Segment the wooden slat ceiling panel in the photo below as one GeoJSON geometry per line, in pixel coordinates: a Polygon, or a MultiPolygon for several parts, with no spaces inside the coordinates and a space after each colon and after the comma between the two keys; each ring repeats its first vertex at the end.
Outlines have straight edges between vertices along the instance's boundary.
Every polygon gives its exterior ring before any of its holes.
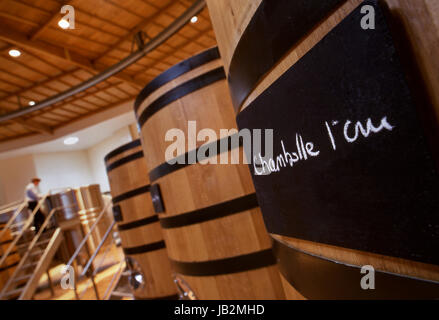
{"type": "Polygon", "coordinates": [[[21,135],[25,134],[29,132],[26,128],[21,125],[17,123],[10,123],[7,128],[8,128],[9,131],[11,131],[16,134],[21,135]]]}
{"type": "Polygon", "coordinates": [[[59,121],[60,120],[54,120],[49,118],[41,117],[35,118],[37,117],[33,117],[29,119],[33,122],[38,122],[44,125],[51,127],[55,126],[59,121]]]}
{"type": "MultiPolygon", "coordinates": [[[[133,38],[138,31],[145,33],[145,42],[160,33],[185,11],[194,2],[187,0],[12,0],[0,0],[0,113],[6,112],[28,106],[30,101],[41,101],[77,85],[124,58],[137,48],[133,38]],[[57,25],[62,16],[59,9],[65,4],[72,5],[75,9],[75,30],[63,30],[57,25]],[[17,58],[9,57],[9,49],[19,49],[22,54],[17,58]]],[[[80,120],[95,113],[134,99],[142,87],[162,72],[180,61],[217,44],[206,8],[198,16],[198,20],[196,24],[189,23],[159,47],[122,72],[87,90],[56,104],[17,119],[0,124],[0,141],[11,139],[41,132],[41,127],[52,129],[61,127],[72,121],[80,120]]]]}
{"type": "Polygon", "coordinates": [[[15,136],[19,137],[20,136],[18,133],[18,135],[13,131],[9,130],[9,125],[5,125],[5,126],[0,127],[0,139],[4,140],[15,136]]]}
{"type": "Polygon", "coordinates": [[[0,56],[0,64],[5,71],[10,74],[15,76],[17,78],[28,80],[32,82],[36,82],[44,78],[43,74],[37,71],[32,67],[30,67],[26,64],[20,62],[11,58],[8,58],[4,56],[0,56]]]}
{"type": "MultiPolygon", "coordinates": [[[[58,29],[53,28],[47,30],[48,32],[44,33],[44,40],[50,43],[62,43],[64,47],[67,47],[79,52],[87,57],[92,59],[98,56],[104,50],[110,47],[105,41],[99,40],[93,40],[93,35],[89,34],[80,36],[78,31],[79,27],[72,31],[67,38],[65,35],[65,31],[58,29]]],[[[40,39],[43,38],[41,35],[40,39]]]]}
{"type": "Polygon", "coordinates": [[[50,12],[58,9],[60,5],[65,1],[61,0],[20,0],[20,2],[24,4],[28,4],[29,6],[36,7],[42,9],[46,11],[50,11],[50,12]]]}
{"type": "MultiPolygon", "coordinates": [[[[72,5],[80,11],[86,12],[96,17],[94,19],[101,19],[107,21],[114,21],[117,16],[117,20],[116,24],[120,27],[126,29],[132,28],[137,25],[140,21],[141,17],[134,14],[128,10],[122,10],[123,6],[121,3],[125,1],[119,1],[95,0],[91,1],[87,0],[75,0],[77,1],[72,1],[72,5]]],[[[141,1],[137,1],[140,3],[141,1]]]]}
{"type": "Polygon", "coordinates": [[[26,33],[29,32],[43,21],[44,17],[47,13],[48,8],[46,6],[51,4],[43,2],[38,5],[31,4],[35,1],[22,1],[4,0],[0,2],[0,16],[2,19],[2,25],[8,28],[12,28],[15,30],[26,33]]]}

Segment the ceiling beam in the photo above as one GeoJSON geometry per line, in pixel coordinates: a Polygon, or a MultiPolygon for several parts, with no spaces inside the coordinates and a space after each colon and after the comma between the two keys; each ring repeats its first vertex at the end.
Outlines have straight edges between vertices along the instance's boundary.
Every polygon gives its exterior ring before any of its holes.
{"type": "Polygon", "coordinates": [[[64,2],[60,3],[60,7],[50,15],[48,19],[43,23],[43,25],[36,30],[30,35],[29,39],[33,41],[34,40],[36,39],[49,27],[56,18],[60,18],[60,9],[65,5],[71,4],[72,0],[67,0],[69,1],[62,1],[64,2]]]}
{"type": "Polygon", "coordinates": [[[126,35],[121,38],[114,44],[108,49],[104,52],[102,53],[100,57],[93,61],[97,61],[102,58],[106,55],[113,50],[118,48],[123,42],[131,40],[137,32],[141,31],[148,25],[154,21],[154,18],[156,18],[160,15],[167,11],[168,9],[174,5],[175,5],[175,2],[171,1],[171,2],[162,8],[161,8],[150,18],[144,20],[132,29],[126,35]]]}
{"type": "MultiPolygon", "coordinates": [[[[93,64],[89,59],[75,52],[70,51],[67,49],[57,45],[52,44],[39,40],[30,41],[25,34],[0,26],[0,39],[7,42],[27,49],[34,50],[49,56],[65,63],[66,62],[87,70],[94,73],[100,73],[109,67],[101,64],[97,65],[93,64]]],[[[122,71],[113,77],[126,82],[137,87],[142,87],[146,84],[135,79],[122,71]]]]}
{"type": "Polygon", "coordinates": [[[73,52],[70,52],[66,49],[62,47],[38,40],[34,41],[29,40],[25,34],[9,29],[0,26],[0,39],[18,46],[22,46],[24,48],[38,51],[56,58],[64,62],[68,62],[76,65],[88,70],[93,70],[93,66],[91,62],[86,58],[80,55],[73,52]]]}

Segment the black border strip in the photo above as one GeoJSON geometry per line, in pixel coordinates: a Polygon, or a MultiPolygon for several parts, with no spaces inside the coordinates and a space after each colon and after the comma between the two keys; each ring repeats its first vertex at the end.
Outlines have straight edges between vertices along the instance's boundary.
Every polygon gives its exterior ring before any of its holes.
{"type": "Polygon", "coordinates": [[[187,152],[171,160],[170,162],[176,162],[172,164],[165,162],[156,167],[149,172],[149,178],[152,183],[160,178],[176,171],[184,168],[195,163],[189,163],[189,159],[196,159],[197,164],[200,160],[201,161],[217,155],[223,152],[228,152],[235,148],[243,146],[242,138],[237,133],[215,141],[206,145],[203,145],[193,150],[187,152]],[[210,154],[210,147],[216,143],[216,154],[210,154]],[[227,150],[221,150],[221,144],[225,142],[227,139],[227,150]],[[201,148],[206,150],[202,153],[202,157],[198,158],[197,155],[201,148]],[[234,144],[232,147],[232,140],[236,138],[238,136],[238,144],[234,144]]]}
{"type": "Polygon", "coordinates": [[[122,225],[118,225],[118,230],[120,231],[124,231],[136,228],[150,224],[160,221],[158,215],[154,215],[146,218],[141,219],[128,223],[122,225]]]}
{"type": "Polygon", "coordinates": [[[219,67],[199,76],[180,85],[167,92],[158,98],[148,106],[145,109],[139,117],[137,121],[141,129],[146,121],[150,118],[157,112],[171,103],[189,94],[216,82],[226,78],[225,72],[223,67],[219,67]]]}
{"type": "Polygon", "coordinates": [[[214,47],[204,51],[171,67],[167,70],[155,78],[144,87],[137,97],[134,104],[134,108],[135,114],[143,102],[150,94],[162,86],[184,74],[202,65],[212,61],[220,58],[218,47],[214,47]]]}
{"type": "Polygon", "coordinates": [[[118,160],[114,162],[106,167],[107,173],[116,168],[134,160],[138,159],[143,157],[143,151],[140,151],[118,160]]]}
{"type": "Polygon", "coordinates": [[[121,146],[115,149],[109,153],[104,157],[104,161],[106,162],[113,157],[122,153],[133,148],[137,147],[141,145],[141,143],[140,139],[137,139],[121,146]]]}
{"type": "Polygon", "coordinates": [[[287,281],[299,292],[308,299],[435,299],[439,298],[439,282],[424,280],[397,274],[385,272],[375,270],[375,289],[363,290],[360,286],[361,278],[367,274],[360,274],[361,267],[346,264],[321,257],[308,253],[284,244],[274,238],[273,249],[278,261],[280,271],[287,281]]]}
{"type": "Polygon", "coordinates": [[[119,195],[113,198],[113,204],[116,204],[120,202],[139,195],[142,194],[146,193],[150,191],[150,184],[143,186],[129,191],[119,195]]]}
{"type": "Polygon", "coordinates": [[[212,220],[228,216],[258,207],[258,201],[255,193],[253,193],[248,195],[200,209],[175,216],[160,218],[160,221],[162,228],[166,229],[182,227],[194,224],[196,224],[212,220]]]}
{"type": "Polygon", "coordinates": [[[238,43],[230,63],[229,74],[229,85],[235,111],[238,112],[242,103],[260,80],[302,37],[310,31],[339,5],[346,0],[310,0],[302,1],[280,0],[273,1],[263,0],[252,18],[238,43]]]}
{"type": "Polygon", "coordinates": [[[272,248],[255,252],[223,259],[205,261],[201,262],[183,262],[170,259],[174,271],[181,274],[191,276],[211,276],[234,273],[243,272],[256,269],[270,266],[276,264],[276,260],[271,249],[272,248]]]}
{"type": "Polygon", "coordinates": [[[139,246],[135,247],[127,248],[123,248],[125,255],[135,255],[158,250],[166,248],[165,242],[162,240],[157,242],[156,242],[139,246]]]}
{"type": "Polygon", "coordinates": [[[171,294],[173,295],[158,297],[154,297],[150,298],[146,297],[140,297],[134,296],[135,300],[179,300],[180,296],[177,294],[171,294]]]}

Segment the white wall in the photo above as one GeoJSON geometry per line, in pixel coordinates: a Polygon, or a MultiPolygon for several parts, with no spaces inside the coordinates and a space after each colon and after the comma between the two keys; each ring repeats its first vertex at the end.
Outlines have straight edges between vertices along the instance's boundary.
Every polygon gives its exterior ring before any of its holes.
{"type": "Polygon", "coordinates": [[[34,160],[32,155],[26,155],[0,161],[0,205],[6,204],[24,199],[24,188],[29,183],[32,178],[37,176],[34,160]]]}
{"type": "Polygon", "coordinates": [[[131,141],[131,137],[130,132],[128,126],[117,131],[111,136],[92,147],[87,150],[90,167],[93,177],[92,176],[94,183],[100,184],[101,190],[103,192],[109,191],[110,189],[104,161],[104,157],[110,152],[118,147],[131,141]]]}
{"type": "Polygon", "coordinates": [[[93,176],[89,164],[87,151],[81,150],[82,151],[60,152],[46,153],[34,155],[34,160],[37,176],[41,178],[42,180],[39,187],[41,192],[45,193],[52,189],[57,189],[71,187],[75,188],[81,186],[91,184],[93,183],[93,176]]]}
{"type": "Polygon", "coordinates": [[[33,177],[38,177],[42,179],[39,187],[41,192],[44,193],[57,188],[76,187],[92,184],[99,184],[102,192],[109,191],[109,185],[105,167],[104,158],[109,152],[126,143],[132,141],[131,135],[128,126],[114,132],[108,137],[92,146],[82,150],[74,150],[63,152],[48,152],[14,156],[9,158],[0,158],[0,205],[22,200],[24,196],[24,189],[33,177]]]}

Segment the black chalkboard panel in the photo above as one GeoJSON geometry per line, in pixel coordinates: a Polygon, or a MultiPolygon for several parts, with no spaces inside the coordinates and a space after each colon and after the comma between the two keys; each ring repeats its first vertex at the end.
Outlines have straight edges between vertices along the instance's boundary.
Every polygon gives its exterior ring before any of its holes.
{"type": "Polygon", "coordinates": [[[262,0],[259,6],[242,35],[235,49],[230,65],[228,78],[232,100],[236,111],[257,83],[277,62],[296,43],[328,15],[346,0],[308,0],[304,1],[292,0],[262,0]]]}
{"type": "Polygon", "coordinates": [[[274,145],[273,162],[266,158],[263,167],[270,175],[255,175],[255,165],[250,165],[260,206],[269,232],[324,243],[439,265],[439,195],[438,174],[429,152],[420,122],[384,17],[379,6],[375,5],[376,14],[376,30],[363,30],[360,23],[363,16],[359,7],[335,28],[317,45],[239,115],[237,119],[239,129],[274,129],[274,145]]]}

